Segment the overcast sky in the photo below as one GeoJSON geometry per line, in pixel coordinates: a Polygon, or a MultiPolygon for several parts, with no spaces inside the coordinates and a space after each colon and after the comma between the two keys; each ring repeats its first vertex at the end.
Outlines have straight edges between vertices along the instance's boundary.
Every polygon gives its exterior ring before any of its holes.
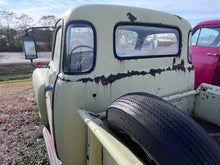
{"type": "Polygon", "coordinates": [[[204,20],[215,19],[220,19],[220,0],[180,0],[182,1],[174,0],[0,0],[0,10],[6,10],[12,12],[14,12],[20,16],[23,12],[24,13],[33,18],[36,23],[42,15],[54,15],[59,18],[65,11],[73,6],[81,4],[92,3],[117,4],[122,5],[141,7],[167,12],[173,14],[178,15],[187,19],[193,27],[197,23],[204,20]]]}

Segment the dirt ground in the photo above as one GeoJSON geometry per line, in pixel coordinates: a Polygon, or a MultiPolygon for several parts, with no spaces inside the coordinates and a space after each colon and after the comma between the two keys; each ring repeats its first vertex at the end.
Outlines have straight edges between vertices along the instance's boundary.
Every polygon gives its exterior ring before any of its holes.
{"type": "Polygon", "coordinates": [[[4,165],[25,164],[48,164],[46,153],[46,148],[43,139],[42,130],[42,126],[39,119],[37,107],[33,92],[32,86],[32,82],[24,82],[4,84],[0,84],[0,164],[4,165]]]}

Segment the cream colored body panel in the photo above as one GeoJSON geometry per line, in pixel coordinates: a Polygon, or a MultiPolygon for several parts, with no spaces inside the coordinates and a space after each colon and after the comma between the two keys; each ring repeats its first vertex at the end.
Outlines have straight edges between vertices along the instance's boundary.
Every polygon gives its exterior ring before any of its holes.
{"type": "Polygon", "coordinates": [[[92,118],[88,112],[84,110],[79,110],[78,112],[83,120],[87,125],[89,129],[89,133],[91,137],[89,140],[89,143],[88,143],[91,148],[88,152],[89,157],[88,164],[92,165],[101,164],[102,164],[102,160],[107,165],[119,164],[134,165],[143,164],[126,146],[126,145],[115,137],[113,133],[109,130],[108,129],[100,119],[96,118],[92,118]],[[99,155],[95,155],[91,152],[99,152],[103,154],[101,158],[99,155]],[[96,151],[92,150],[92,147],[96,147],[97,149],[96,151]]]}
{"type": "Polygon", "coordinates": [[[38,109],[40,118],[43,125],[46,126],[50,123],[48,123],[48,118],[46,105],[46,101],[44,95],[44,89],[46,84],[46,80],[48,76],[48,73],[49,69],[47,68],[39,69],[39,68],[34,70],[32,78],[34,90],[35,95],[37,102],[38,109]]]}
{"type": "Polygon", "coordinates": [[[54,89],[56,79],[58,72],[57,68],[56,67],[52,61],[49,64],[49,68],[50,68],[48,72],[48,76],[46,81],[46,85],[52,85],[53,88],[52,91],[45,92],[46,105],[47,109],[48,119],[50,131],[52,135],[52,136],[54,140],[54,118],[53,105],[54,89]]]}
{"type": "Polygon", "coordinates": [[[195,90],[188,92],[171,96],[165,97],[164,99],[170,102],[181,110],[187,113],[192,116],[196,117],[213,124],[219,126],[220,126],[220,87],[207,84],[204,83],[199,86],[197,90],[195,90]]]}

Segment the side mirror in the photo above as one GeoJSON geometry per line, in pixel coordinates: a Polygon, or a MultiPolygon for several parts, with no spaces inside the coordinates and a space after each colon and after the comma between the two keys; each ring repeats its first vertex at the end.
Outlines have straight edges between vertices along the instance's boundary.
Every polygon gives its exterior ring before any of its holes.
{"type": "Polygon", "coordinates": [[[35,45],[35,41],[33,36],[25,35],[23,36],[22,37],[24,50],[25,54],[25,58],[27,59],[31,59],[30,60],[38,58],[36,49],[35,45]]]}

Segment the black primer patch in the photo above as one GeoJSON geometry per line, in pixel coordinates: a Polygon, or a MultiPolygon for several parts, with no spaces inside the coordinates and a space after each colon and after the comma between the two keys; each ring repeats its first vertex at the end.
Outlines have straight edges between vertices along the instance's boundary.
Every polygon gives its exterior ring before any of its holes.
{"type": "Polygon", "coordinates": [[[180,70],[185,72],[186,70],[186,69],[184,65],[184,59],[183,61],[182,59],[180,64],[173,65],[172,70],[180,70]]]}
{"type": "MultiPolygon", "coordinates": [[[[180,64],[174,64],[176,63],[176,59],[174,57],[173,62],[173,66],[171,67],[154,69],[150,69],[150,71],[149,72],[143,71],[129,71],[128,69],[127,73],[119,73],[115,75],[111,74],[107,77],[103,76],[105,75],[98,76],[93,79],[88,77],[89,78],[82,78],[75,81],[68,80],[59,78],[60,79],[63,81],[68,82],[81,82],[83,83],[94,82],[98,84],[101,82],[101,84],[105,86],[109,84],[111,84],[118,80],[128,77],[137,76],[144,76],[150,74],[150,75],[155,77],[157,73],[158,74],[161,74],[162,72],[169,71],[181,71],[185,72],[187,69],[190,73],[190,71],[194,70],[194,69],[193,65],[187,68],[184,65],[184,59],[183,61],[182,59],[180,64]]],[[[93,94],[94,99],[96,96],[96,94],[93,94]]]]}
{"type": "Polygon", "coordinates": [[[137,20],[137,18],[129,12],[128,14],[127,12],[127,15],[130,21],[133,22],[136,20],[137,20]]]}

